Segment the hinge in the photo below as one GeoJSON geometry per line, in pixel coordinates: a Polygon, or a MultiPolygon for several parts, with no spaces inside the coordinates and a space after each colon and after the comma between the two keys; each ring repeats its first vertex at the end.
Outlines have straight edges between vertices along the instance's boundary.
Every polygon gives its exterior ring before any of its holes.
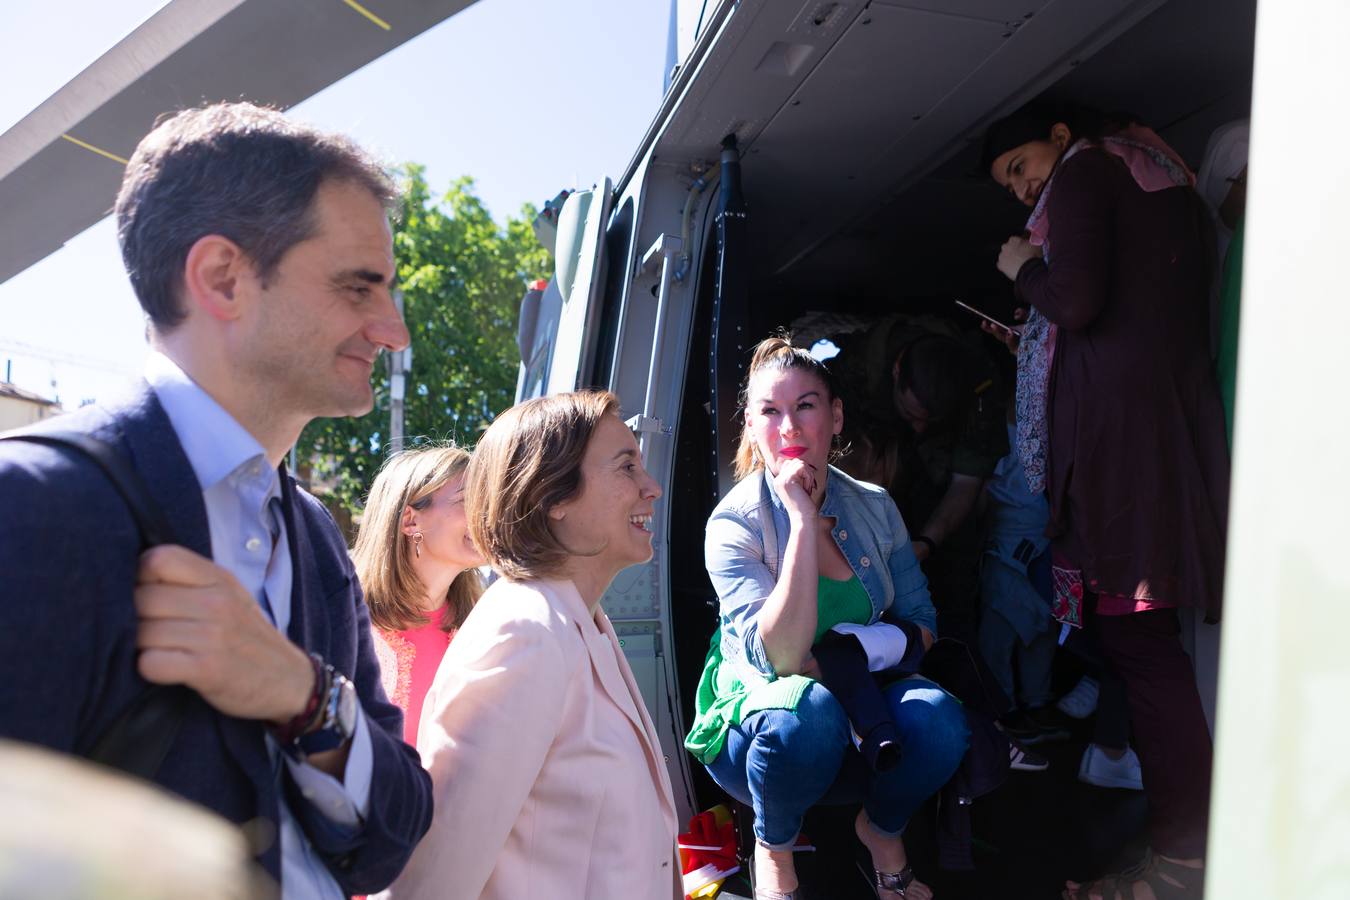
{"type": "Polygon", "coordinates": [[[659,418],[642,415],[635,415],[626,421],[625,425],[635,434],[653,434],[670,435],[673,429],[663,423],[659,418]]]}

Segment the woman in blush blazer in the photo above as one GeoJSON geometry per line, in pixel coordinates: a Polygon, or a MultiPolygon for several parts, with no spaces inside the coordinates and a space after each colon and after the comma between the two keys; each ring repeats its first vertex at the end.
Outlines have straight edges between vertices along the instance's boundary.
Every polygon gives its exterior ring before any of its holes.
{"type": "Polygon", "coordinates": [[[676,814],[659,740],[600,599],[618,571],[652,558],[650,522],[660,488],[643,468],[636,441],[618,416],[618,401],[612,394],[586,391],[531,400],[500,415],[478,444],[467,475],[470,536],[502,577],[484,594],[450,645],[426,699],[417,742],[433,780],[436,810],[432,826],[387,897],[518,900],[522,898],[674,898],[682,895],[675,848],[676,814]]]}

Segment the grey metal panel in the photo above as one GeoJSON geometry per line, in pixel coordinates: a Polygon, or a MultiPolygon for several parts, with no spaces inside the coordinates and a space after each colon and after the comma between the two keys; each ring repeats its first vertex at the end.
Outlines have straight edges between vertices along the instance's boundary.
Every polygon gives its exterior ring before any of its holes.
{"type": "Polygon", "coordinates": [[[623,193],[641,167],[651,161],[650,147],[665,130],[667,121],[674,110],[684,103],[691,85],[700,83],[703,79],[694,77],[702,72],[708,50],[720,41],[729,16],[742,0],[707,0],[714,8],[707,10],[706,22],[702,24],[694,47],[669,81],[661,105],[616,184],[619,191],[623,193]]]}
{"type": "Polygon", "coordinates": [[[1031,19],[1044,4],[1043,0],[872,0],[875,7],[895,7],[941,13],[956,16],[976,18],[1013,25],[1031,19]]]}
{"type": "Polygon", "coordinates": [[[604,596],[604,608],[613,621],[652,621],[660,619],[663,602],[661,590],[662,580],[662,567],[660,557],[655,555],[647,564],[631,566],[622,570],[614,579],[604,596]]]}
{"type": "Polygon", "coordinates": [[[700,157],[715,161],[722,137],[734,131],[742,147],[749,145],[821,60],[847,24],[865,5],[861,0],[841,0],[829,18],[818,26],[812,25],[815,8],[832,4],[808,3],[805,8],[783,2],[740,3],[661,134],[658,147],[659,159],[691,159],[700,157]],[[795,62],[785,64],[784,56],[795,62]]]}
{"type": "Polygon", "coordinates": [[[287,109],[471,4],[473,0],[369,0],[362,5],[390,25],[386,31],[340,0],[174,0],[0,138],[0,283],[55,250],[110,211],[121,180],[123,164],[64,140],[63,133],[125,159],[161,114],[205,102],[246,99],[287,109]]]}
{"type": "MultiPolygon", "coordinates": [[[[746,177],[793,184],[791,209],[783,208],[783,217],[819,222],[847,217],[861,198],[874,195],[879,182],[869,175],[876,170],[895,170],[909,155],[896,149],[932,110],[1004,43],[1002,24],[893,7],[876,7],[857,19],[821,65],[782,108],[755,142],[746,177]],[[802,178],[804,165],[809,166],[810,174],[802,178]],[[886,96],[878,109],[877,96],[886,96]]],[[[757,208],[756,222],[779,222],[776,198],[770,198],[767,208],[757,208]]]]}

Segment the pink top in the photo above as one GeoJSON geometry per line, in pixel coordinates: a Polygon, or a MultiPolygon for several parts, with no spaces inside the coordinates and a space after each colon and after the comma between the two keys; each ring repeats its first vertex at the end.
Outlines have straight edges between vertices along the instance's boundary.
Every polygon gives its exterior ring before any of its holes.
{"type": "Polygon", "coordinates": [[[396,631],[388,631],[372,626],[376,650],[381,666],[382,681],[389,699],[404,711],[404,741],[415,746],[424,700],[453,636],[440,628],[448,607],[444,606],[429,615],[430,622],[418,627],[396,631]]]}
{"type": "Polygon", "coordinates": [[[1156,598],[1134,598],[1121,595],[1109,594],[1098,594],[1096,610],[1098,615],[1111,616],[1119,616],[1159,609],[1175,608],[1176,604],[1164,599],[1156,598]]]}

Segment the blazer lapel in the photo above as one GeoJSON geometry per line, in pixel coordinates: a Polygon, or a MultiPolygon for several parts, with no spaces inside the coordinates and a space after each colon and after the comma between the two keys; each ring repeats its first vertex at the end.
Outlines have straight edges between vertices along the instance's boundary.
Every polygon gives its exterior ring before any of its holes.
{"type": "Polygon", "coordinates": [[[647,729],[641,714],[636,707],[634,697],[637,696],[637,704],[641,703],[640,696],[630,691],[623,677],[615,654],[621,656],[613,631],[602,611],[599,620],[593,616],[571,581],[560,581],[549,585],[562,601],[582,636],[598,679],[606,692],[646,740],[647,729]],[[602,632],[598,621],[604,621],[607,631],[602,632]]]}
{"type": "Polygon", "coordinates": [[[612,625],[602,609],[593,618],[573,584],[566,582],[555,585],[556,590],[563,595],[581,633],[597,677],[605,691],[630,721],[639,735],[650,769],[660,785],[666,815],[673,827],[675,820],[672,790],[655,727],[647,711],[639,689],[624,658],[612,625]]]}
{"type": "Polygon", "coordinates": [[[596,620],[597,630],[616,662],[615,666],[622,680],[623,695],[629,701],[625,704],[615,693],[615,689],[601,677],[602,682],[608,692],[633,720],[640,734],[649,765],[662,787],[662,793],[672,825],[674,822],[673,793],[656,729],[643,700],[640,689],[623,655],[617,636],[607,615],[601,610],[596,620]]]}

